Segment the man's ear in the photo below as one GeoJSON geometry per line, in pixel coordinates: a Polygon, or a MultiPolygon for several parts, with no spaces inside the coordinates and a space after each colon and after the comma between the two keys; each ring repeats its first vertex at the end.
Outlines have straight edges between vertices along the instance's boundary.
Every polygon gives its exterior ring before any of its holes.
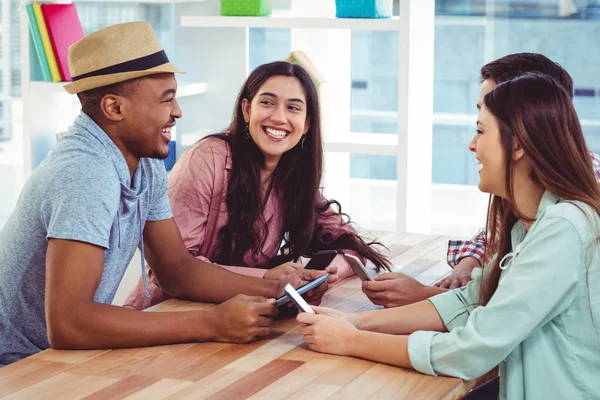
{"type": "Polygon", "coordinates": [[[513,138],[512,153],[512,157],[513,161],[517,161],[521,159],[525,156],[525,152],[519,141],[516,140],[516,138],[513,138]]]}
{"type": "Polygon", "coordinates": [[[117,122],[123,120],[123,111],[125,101],[124,97],[110,94],[103,96],[100,102],[100,107],[101,111],[105,118],[111,121],[117,122]]]}
{"type": "Polygon", "coordinates": [[[250,120],[250,112],[251,104],[249,100],[244,98],[242,101],[241,107],[243,116],[246,123],[248,123],[250,120]]]}

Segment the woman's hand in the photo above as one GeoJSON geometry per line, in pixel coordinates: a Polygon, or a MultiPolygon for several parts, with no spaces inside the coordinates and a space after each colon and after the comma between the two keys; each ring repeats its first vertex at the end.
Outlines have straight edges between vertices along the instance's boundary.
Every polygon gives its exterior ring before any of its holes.
{"type": "Polygon", "coordinates": [[[264,279],[281,280],[286,276],[300,269],[304,269],[304,265],[302,264],[290,262],[285,263],[280,265],[267,271],[263,277],[264,279]]]}
{"type": "Polygon", "coordinates": [[[358,325],[359,321],[359,313],[347,313],[336,310],[331,308],[315,306],[310,307],[315,311],[316,314],[342,319],[346,320],[354,326],[360,329],[358,325]]]}
{"type": "Polygon", "coordinates": [[[300,332],[303,336],[310,349],[315,351],[338,355],[350,355],[351,347],[354,340],[354,336],[358,331],[355,326],[345,319],[337,316],[331,316],[330,310],[319,308],[322,313],[317,315],[306,313],[299,313],[296,318],[299,323],[307,324],[307,326],[302,327],[300,332]]]}

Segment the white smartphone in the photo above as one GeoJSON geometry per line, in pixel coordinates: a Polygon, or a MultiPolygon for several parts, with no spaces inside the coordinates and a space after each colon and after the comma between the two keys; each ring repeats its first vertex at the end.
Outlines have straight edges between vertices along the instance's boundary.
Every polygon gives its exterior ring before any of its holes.
{"type": "Polygon", "coordinates": [[[369,280],[370,281],[374,281],[374,277],[370,273],[363,264],[358,257],[348,254],[344,254],[345,259],[347,260],[350,266],[356,275],[363,281],[369,280]]]}
{"type": "Polygon", "coordinates": [[[315,314],[314,310],[310,306],[294,288],[289,283],[283,288],[283,292],[287,294],[291,300],[300,311],[308,313],[315,314]]]}

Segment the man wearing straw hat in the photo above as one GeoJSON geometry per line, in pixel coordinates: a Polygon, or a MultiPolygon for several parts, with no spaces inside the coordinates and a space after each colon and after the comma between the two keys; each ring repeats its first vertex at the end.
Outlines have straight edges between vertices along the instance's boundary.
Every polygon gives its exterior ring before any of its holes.
{"type": "MultiPolygon", "coordinates": [[[[110,26],[87,36],[69,48],[69,66],[73,82],[65,86],[67,92],[78,95],[83,111],[56,147],[34,172],[24,187],[15,210],[0,234],[0,367],[50,347],[76,349],[133,347],[208,340],[244,342],[268,335],[275,310],[274,299],[288,282],[297,287],[319,276],[324,272],[300,270],[281,281],[242,276],[194,258],[185,247],[171,213],[167,192],[167,176],[162,160],[167,156],[171,130],[182,114],[176,99],[177,84],[173,73],[183,72],[170,63],[150,25],[143,21],[110,26]],[[110,305],[124,273],[138,245],[144,274],[144,257],[148,260],[161,287],[172,296],[193,300],[224,303],[209,310],[190,312],[145,313],[110,305]]],[[[324,286],[315,296],[315,301],[323,294],[324,286]]]]}

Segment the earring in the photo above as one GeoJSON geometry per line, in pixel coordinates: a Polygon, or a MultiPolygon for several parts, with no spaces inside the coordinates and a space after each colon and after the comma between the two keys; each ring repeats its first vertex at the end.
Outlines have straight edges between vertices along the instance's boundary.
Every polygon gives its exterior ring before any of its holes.
{"type": "Polygon", "coordinates": [[[249,122],[247,122],[245,126],[245,127],[244,131],[246,135],[246,139],[250,139],[249,124],[249,122]]]}
{"type": "Polygon", "coordinates": [[[302,134],[301,145],[301,149],[304,151],[308,150],[305,147],[306,134],[304,134],[303,136],[302,134]]]}

